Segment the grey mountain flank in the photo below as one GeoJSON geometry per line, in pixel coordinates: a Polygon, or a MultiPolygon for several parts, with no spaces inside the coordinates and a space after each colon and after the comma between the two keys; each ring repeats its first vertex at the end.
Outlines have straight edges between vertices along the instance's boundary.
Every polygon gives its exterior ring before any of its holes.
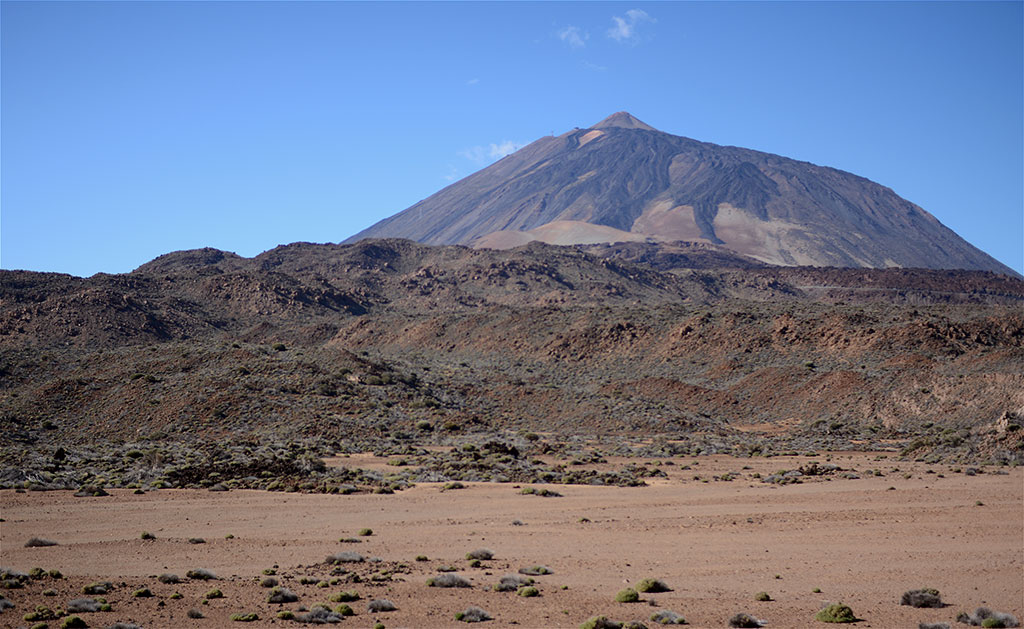
{"type": "Polygon", "coordinates": [[[702,242],[716,244],[763,262],[787,266],[894,267],[985,270],[1014,275],[1013,271],[959,237],[930,214],[882,185],[849,173],[754,150],[711,144],[661,132],[622,111],[588,128],[542,138],[346,240],[350,243],[367,238],[402,237],[429,244],[459,244],[498,249],[516,247],[534,240],[562,245],[626,242],[702,242]]]}

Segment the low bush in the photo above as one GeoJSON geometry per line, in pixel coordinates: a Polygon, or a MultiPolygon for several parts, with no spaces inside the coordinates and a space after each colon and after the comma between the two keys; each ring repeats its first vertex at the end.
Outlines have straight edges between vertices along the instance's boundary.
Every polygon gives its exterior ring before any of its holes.
{"type": "Polygon", "coordinates": [[[647,578],[640,581],[635,588],[638,592],[645,593],[660,593],[673,591],[663,580],[652,578],[647,578]]]}
{"type": "Polygon", "coordinates": [[[492,619],[492,616],[487,612],[481,608],[475,606],[471,606],[461,612],[457,612],[455,615],[455,620],[470,623],[487,621],[492,619]]]}
{"type": "Polygon", "coordinates": [[[165,573],[158,576],[157,579],[160,583],[169,584],[177,584],[181,582],[181,579],[178,575],[170,573],[165,573]]]}
{"type": "Polygon", "coordinates": [[[517,591],[517,595],[521,597],[536,597],[540,595],[538,588],[531,586],[523,586],[517,591]]]}
{"type": "Polygon", "coordinates": [[[186,614],[188,618],[193,619],[199,619],[204,618],[203,613],[197,609],[193,608],[188,610],[187,614],[186,614]]]}
{"type": "Polygon", "coordinates": [[[260,586],[266,588],[272,588],[278,585],[279,581],[274,577],[264,577],[260,582],[260,586]]]}
{"type": "Polygon", "coordinates": [[[55,541],[43,538],[35,537],[31,537],[23,546],[27,548],[42,547],[46,547],[55,546],[59,544],[55,541]]]}
{"type": "Polygon", "coordinates": [[[342,603],[334,608],[334,612],[344,617],[347,616],[352,616],[356,614],[353,608],[346,604],[342,603]]]}
{"type": "Polygon", "coordinates": [[[427,579],[426,584],[431,587],[448,588],[467,588],[471,587],[471,583],[463,577],[454,573],[445,573],[427,579]]]}
{"type": "Polygon", "coordinates": [[[536,565],[532,566],[526,567],[520,569],[518,573],[532,576],[541,576],[554,574],[552,569],[543,565],[536,565]]]}
{"type": "Polygon", "coordinates": [[[358,553],[349,551],[345,551],[330,555],[326,558],[325,562],[329,564],[354,563],[360,563],[365,561],[365,557],[358,553]]]}
{"type": "Polygon", "coordinates": [[[492,559],[494,555],[493,551],[485,548],[480,548],[466,553],[465,558],[468,560],[476,559],[479,560],[488,560],[492,559]]]}
{"type": "Polygon", "coordinates": [[[258,614],[254,612],[249,613],[235,613],[230,616],[230,620],[236,622],[253,622],[260,619],[259,618],[258,614]]]}
{"type": "Polygon", "coordinates": [[[595,616],[582,623],[579,629],[622,629],[623,623],[609,619],[605,616],[595,616]]]}
{"type": "Polygon", "coordinates": [[[515,591],[524,586],[531,585],[534,583],[533,579],[520,577],[517,575],[510,574],[502,577],[499,583],[493,586],[493,590],[501,592],[511,591],[515,591]]]}
{"type": "Polygon", "coordinates": [[[293,592],[287,588],[278,586],[272,589],[268,597],[268,603],[277,604],[282,604],[294,602],[298,601],[298,596],[293,592]]]}
{"type": "Polygon", "coordinates": [[[678,625],[687,624],[684,618],[680,615],[670,610],[661,610],[651,615],[649,620],[665,625],[676,624],[678,625]]]}
{"type": "Polygon", "coordinates": [[[360,599],[360,595],[354,591],[342,591],[329,596],[329,601],[339,603],[344,602],[352,602],[360,599]]]}
{"type": "Polygon", "coordinates": [[[398,608],[394,603],[387,599],[374,599],[369,602],[367,606],[368,612],[372,613],[396,611],[398,608]]]}
{"type": "Polygon", "coordinates": [[[224,598],[224,595],[220,589],[215,589],[210,590],[206,593],[205,598],[209,600],[215,599],[219,599],[224,598]]]}
{"type": "Polygon", "coordinates": [[[44,606],[36,606],[35,611],[24,615],[23,619],[28,622],[51,620],[59,618],[56,612],[49,608],[44,606]]]}
{"type": "Polygon", "coordinates": [[[303,623],[319,624],[336,623],[343,621],[343,617],[325,605],[315,605],[309,612],[297,616],[296,620],[303,623]]]}
{"type": "Polygon", "coordinates": [[[193,544],[204,544],[206,543],[205,539],[196,537],[192,538],[188,538],[188,543],[193,544]]]}
{"type": "Polygon", "coordinates": [[[918,624],[918,629],[952,629],[948,623],[942,622],[931,623],[927,622],[923,622],[918,624]]]}
{"type": "Polygon", "coordinates": [[[759,592],[754,597],[756,601],[763,602],[767,602],[772,601],[771,596],[766,592],[759,592]]]}
{"type": "Polygon", "coordinates": [[[186,572],[186,577],[195,580],[217,580],[217,576],[212,571],[205,569],[194,569],[186,572]]]}
{"type": "Polygon", "coordinates": [[[615,601],[621,603],[634,603],[639,601],[640,599],[638,592],[632,588],[627,588],[618,592],[615,597],[615,601]]]}
{"type": "Polygon", "coordinates": [[[977,626],[989,628],[1012,628],[1021,626],[1018,620],[1014,615],[1006,613],[994,611],[986,607],[979,607],[971,614],[962,611],[956,618],[957,622],[973,626],[977,626]]]}
{"type": "Polygon", "coordinates": [[[736,629],[755,629],[764,626],[765,622],[745,613],[739,613],[730,618],[729,623],[729,627],[736,629]]]}
{"type": "Polygon", "coordinates": [[[82,587],[82,593],[86,595],[102,595],[106,594],[112,590],[113,586],[111,582],[94,582],[82,587]]]}
{"type": "Polygon", "coordinates": [[[904,592],[901,598],[900,604],[917,608],[940,608],[944,606],[941,600],[940,594],[938,590],[926,588],[904,592]]]}
{"type": "Polygon", "coordinates": [[[152,592],[149,588],[141,588],[134,591],[132,595],[135,598],[148,598],[154,596],[152,592]]]}
{"type": "Polygon", "coordinates": [[[65,618],[60,626],[63,629],[84,629],[88,627],[86,622],[78,616],[70,616],[65,618]]]}
{"type": "Polygon", "coordinates": [[[850,607],[841,603],[835,603],[827,606],[821,610],[815,615],[815,619],[820,622],[831,623],[849,623],[856,622],[857,618],[850,607]]]}
{"type": "Polygon", "coordinates": [[[368,528],[362,528],[364,529],[360,529],[357,533],[358,536],[372,536],[374,533],[372,529],[368,528]]]}
{"type": "Polygon", "coordinates": [[[152,540],[157,539],[155,535],[147,531],[143,531],[140,535],[140,539],[145,540],[152,540]]]}

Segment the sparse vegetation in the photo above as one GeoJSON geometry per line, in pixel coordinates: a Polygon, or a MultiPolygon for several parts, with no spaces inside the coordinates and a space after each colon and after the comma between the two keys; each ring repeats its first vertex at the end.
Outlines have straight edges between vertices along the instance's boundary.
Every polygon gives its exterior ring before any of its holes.
{"type": "Polygon", "coordinates": [[[387,599],[375,599],[370,601],[367,606],[368,612],[373,613],[396,611],[398,608],[394,603],[387,599]]]}
{"type": "Polygon", "coordinates": [[[155,535],[147,531],[143,531],[140,535],[140,539],[145,540],[152,540],[157,539],[155,535]]]}
{"type": "Polygon", "coordinates": [[[113,589],[113,586],[111,582],[94,582],[82,587],[82,593],[86,595],[105,595],[113,589]]]}
{"type": "Polygon", "coordinates": [[[536,597],[540,595],[539,589],[534,586],[528,585],[519,588],[517,595],[525,598],[536,597]]]}
{"type": "Polygon", "coordinates": [[[148,598],[153,597],[152,591],[148,588],[141,588],[134,591],[132,595],[133,598],[148,598]]]}
{"type": "Polygon", "coordinates": [[[298,600],[298,596],[288,588],[277,586],[272,589],[268,597],[267,602],[273,604],[282,604],[294,602],[298,600]]]}
{"type": "Polygon", "coordinates": [[[194,569],[186,572],[186,577],[195,580],[217,580],[217,576],[212,571],[205,569],[194,569]]]}
{"type": "Polygon", "coordinates": [[[634,603],[639,601],[640,599],[638,592],[632,588],[626,588],[618,592],[615,597],[615,601],[621,603],[634,603]]]}
{"type": "Polygon", "coordinates": [[[328,556],[325,561],[325,562],[329,564],[356,563],[361,563],[365,561],[365,557],[359,553],[348,551],[344,551],[328,556]]]}
{"type": "Polygon", "coordinates": [[[84,629],[88,627],[86,622],[78,616],[70,616],[65,618],[61,624],[61,629],[84,629]]]}
{"type": "Polygon", "coordinates": [[[531,566],[520,568],[519,573],[524,575],[537,576],[549,575],[554,574],[553,570],[547,566],[543,565],[535,565],[531,566]]]}
{"type": "Polygon", "coordinates": [[[764,626],[765,622],[746,613],[739,613],[730,618],[729,623],[729,627],[736,629],[755,629],[764,626]]]}
{"type": "Polygon", "coordinates": [[[623,623],[609,619],[605,616],[595,616],[582,623],[579,629],[622,629],[623,623]]]}
{"type": "Polygon", "coordinates": [[[465,558],[468,560],[476,559],[479,560],[488,560],[492,559],[494,555],[493,551],[485,548],[480,548],[466,553],[465,558]]]}
{"type": "Polygon", "coordinates": [[[224,598],[223,592],[219,589],[210,589],[205,595],[205,598],[209,600],[215,599],[219,599],[224,598]]]}
{"type": "Polygon", "coordinates": [[[471,583],[463,577],[454,573],[445,573],[427,579],[426,584],[431,587],[448,588],[466,588],[471,587],[471,583]]]}
{"type": "Polygon", "coordinates": [[[178,575],[170,573],[163,573],[156,578],[160,583],[169,584],[177,584],[181,582],[181,579],[178,575]]]}
{"type": "Polygon", "coordinates": [[[29,548],[55,546],[59,544],[55,541],[49,539],[37,537],[31,537],[24,545],[24,547],[29,548]]]}
{"type": "Polygon", "coordinates": [[[670,587],[662,580],[654,578],[645,578],[638,583],[635,588],[638,592],[645,593],[660,593],[672,591],[670,587]]]}
{"type": "Polygon", "coordinates": [[[358,536],[372,536],[374,533],[372,529],[368,528],[361,528],[357,533],[358,536]]]}
{"type": "Polygon", "coordinates": [[[199,610],[194,608],[190,608],[187,613],[187,617],[193,619],[201,619],[205,617],[203,613],[199,610]]]}
{"type": "Polygon", "coordinates": [[[266,588],[273,588],[279,584],[278,578],[272,577],[267,577],[263,578],[260,582],[260,586],[266,588]]]}
{"type": "Polygon", "coordinates": [[[835,603],[827,606],[821,610],[815,615],[815,619],[820,622],[829,623],[849,623],[856,622],[857,619],[852,609],[848,606],[841,603],[835,603]]]}
{"type": "Polygon", "coordinates": [[[354,591],[341,591],[330,596],[329,599],[332,602],[338,603],[351,602],[360,600],[360,595],[354,591]]]}
{"type": "Polygon", "coordinates": [[[671,610],[662,610],[652,614],[649,619],[652,621],[664,625],[669,625],[674,624],[678,625],[687,624],[683,616],[671,610]]]}
{"type": "Polygon", "coordinates": [[[260,619],[259,618],[258,614],[254,612],[248,613],[235,613],[230,616],[230,620],[234,622],[253,622],[260,619]]]}
{"type": "Polygon", "coordinates": [[[756,601],[761,602],[767,602],[772,601],[771,596],[766,592],[761,592],[757,593],[754,597],[756,601]]]}
{"type": "Polygon", "coordinates": [[[903,593],[900,602],[901,605],[909,606],[917,608],[940,608],[944,606],[941,599],[939,591],[931,588],[921,588],[923,589],[911,590],[903,593]]]}
{"type": "Polygon", "coordinates": [[[532,578],[525,578],[512,574],[502,576],[499,583],[494,585],[493,590],[501,592],[516,591],[521,587],[531,585],[535,582],[532,578]]]}
{"type": "Polygon", "coordinates": [[[455,620],[469,623],[482,622],[492,619],[492,616],[487,612],[481,608],[474,606],[470,606],[464,610],[455,614],[455,620]]]}
{"type": "Polygon", "coordinates": [[[1012,614],[994,611],[986,607],[979,607],[972,613],[961,612],[956,618],[957,622],[973,626],[977,626],[994,629],[1019,627],[1021,622],[1012,614]]]}

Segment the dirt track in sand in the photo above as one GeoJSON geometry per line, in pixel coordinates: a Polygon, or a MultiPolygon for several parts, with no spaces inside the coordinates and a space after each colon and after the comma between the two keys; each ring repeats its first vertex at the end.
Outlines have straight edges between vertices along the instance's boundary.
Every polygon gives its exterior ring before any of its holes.
{"type": "Polygon", "coordinates": [[[916,627],[919,622],[953,621],[958,611],[984,605],[1022,617],[1024,605],[1024,469],[968,476],[943,465],[900,462],[868,454],[834,455],[834,463],[861,471],[859,480],[834,479],[780,487],[753,481],[749,475],[795,468],[809,458],[736,459],[724,457],[681,458],[662,468],[669,476],[643,488],[548,486],[564,495],[558,499],[524,495],[509,484],[469,484],[465,489],[445,491],[431,483],[392,495],[331,496],[238,491],[223,493],[174,489],[135,495],[125,489],[105,498],[73,498],[69,492],[31,493],[0,492],[0,565],[26,571],[35,566],[62,570],[67,579],[34,581],[3,594],[18,606],[0,615],[0,627],[24,626],[21,616],[40,604],[62,608],[88,581],[113,580],[112,613],[81,614],[94,628],[131,620],[146,627],[221,627],[232,613],[256,611],[262,620],[247,626],[280,626],[276,611],[314,605],[340,590],[357,590],[364,599],[350,604],[357,613],[342,626],[371,627],[377,619],[389,627],[454,626],[453,613],[475,604],[495,616],[486,626],[574,627],[597,613],[618,620],[645,620],[660,608],[679,612],[695,627],[722,627],[741,610],[768,621],[770,627],[825,627],[812,618],[827,601],[848,603],[867,627],[916,627]],[[365,581],[322,588],[298,583],[301,576],[331,578],[325,555],[349,550],[384,561],[348,566],[365,581]],[[489,589],[501,576],[534,563],[552,567],[554,574],[537,578],[541,596],[531,599],[489,589]],[[280,582],[301,596],[298,603],[281,606],[266,603],[267,590],[259,586],[262,570],[276,565],[280,582]],[[642,595],[638,604],[614,603],[616,592],[646,577],[662,578],[674,591],[642,595]],[[918,610],[897,604],[903,590],[936,587],[950,607],[918,610]],[[168,571],[183,575],[192,568],[207,568],[222,577],[215,583],[160,584],[154,576],[168,571]],[[444,590],[424,585],[446,563],[472,582],[473,588],[444,590]],[[464,553],[481,547],[493,550],[496,558],[470,569],[464,553]],[[392,600],[400,610],[370,615],[365,600],[383,597],[392,600]],[[54,539],[58,547],[23,548],[32,535],[54,539]],[[365,526],[375,530],[359,544],[339,542],[365,526]],[[368,583],[364,579],[385,569],[397,569],[390,582],[368,583]],[[210,587],[220,588],[226,597],[200,604],[210,587]],[[728,472],[743,474],[739,480],[701,482],[728,472]],[[137,600],[131,592],[148,586],[156,597],[137,600]],[[202,609],[205,621],[186,618],[189,608],[202,609]],[[766,590],[775,601],[755,602],[754,594],[766,590]],[[156,541],[138,539],[143,530],[156,534],[156,541]],[[188,544],[190,537],[203,537],[206,544],[188,544]],[[40,595],[51,587],[58,596],[40,595]]]}

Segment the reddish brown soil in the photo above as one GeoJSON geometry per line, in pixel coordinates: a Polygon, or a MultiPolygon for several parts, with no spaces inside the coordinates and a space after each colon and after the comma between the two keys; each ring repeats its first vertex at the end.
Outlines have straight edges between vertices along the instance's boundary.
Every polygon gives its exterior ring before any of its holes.
{"type": "Polygon", "coordinates": [[[750,482],[749,475],[799,467],[808,457],[735,459],[727,457],[675,458],[673,466],[660,465],[669,475],[643,488],[556,486],[563,498],[528,496],[509,484],[470,484],[466,489],[445,491],[430,483],[391,495],[315,495],[238,491],[164,490],[138,495],[122,489],[105,498],[74,498],[70,492],[0,492],[0,564],[26,572],[35,566],[62,571],[67,579],[32,581],[27,587],[3,592],[17,607],[0,615],[0,627],[16,627],[36,605],[63,607],[88,581],[113,580],[112,613],[81,614],[92,627],[131,621],[147,627],[227,627],[231,613],[256,611],[261,620],[249,626],[280,626],[276,611],[319,603],[338,590],[357,590],[363,597],[343,626],[370,627],[378,619],[390,627],[454,626],[453,613],[475,604],[495,616],[485,627],[574,627],[597,613],[619,620],[646,619],[659,608],[678,611],[695,627],[724,627],[731,615],[743,610],[778,627],[814,627],[813,614],[830,600],[849,604],[867,627],[912,627],[923,621],[953,621],[958,611],[984,605],[1023,617],[1024,469],[968,476],[944,465],[900,462],[874,454],[834,454],[832,461],[864,477],[779,486],[750,482]],[[364,576],[403,564],[391,582],[343,584],[324,589],[298,583],[301,576],[329,577],[323,557],[344,549],[383,559],[382,564],[362,564],[352,570],[364,576]],[[523,598],[489,589],[505,574],[534,563],[549,565],[555,574],[538,578],[541,597],[523,598]],[[260,571],[276,564],[280,581],[301,596],[298,604],[267,605],[260,571]],[[614,603],[615,592],[647,577],[662,578],[674,591],[643,595],[641,604],[614,603]],[[949,608],[917,609],[897,605],[902,591],[924,587],[938,588],[949,608]],[[427,588],[424,581],[446,563],[473,582],[471,590],[427,588]],[[155,576],[167,571],[183,575],[192,568],[209,568],[222,578],[214,583],[159,584],[155,576]],[[366,599],[390,598],[400,609],[392,613],[367,614],[366,599]],[[464,553],[482,547],[494,550],[495,559],[470,569],[464,553]],[[23,548],[32,535],[54,539],[58,547],[23,548]],[[364,526],[375,530],[359,544],[338,544],[364,526]],[[203,594],[215,586],[226,596],[200,605],[203,594]],[[744,468],[745,481],[710,480],[744,468]],[[149,586],[155,598],[131,598],[132,591],[149,586]],[[187,619],[189,608],[201,608],[207,620],[187,619]],[[774,602],[754,602],[758,591],[768,591],[774,602]],[[156,541],[138,539],[143,530],[156,534],[156,541]],[[204,537],[206,544],[188,544],[189,537],[204,537]],[[40,595],[51,587],[58,596],[40,595]]]}

